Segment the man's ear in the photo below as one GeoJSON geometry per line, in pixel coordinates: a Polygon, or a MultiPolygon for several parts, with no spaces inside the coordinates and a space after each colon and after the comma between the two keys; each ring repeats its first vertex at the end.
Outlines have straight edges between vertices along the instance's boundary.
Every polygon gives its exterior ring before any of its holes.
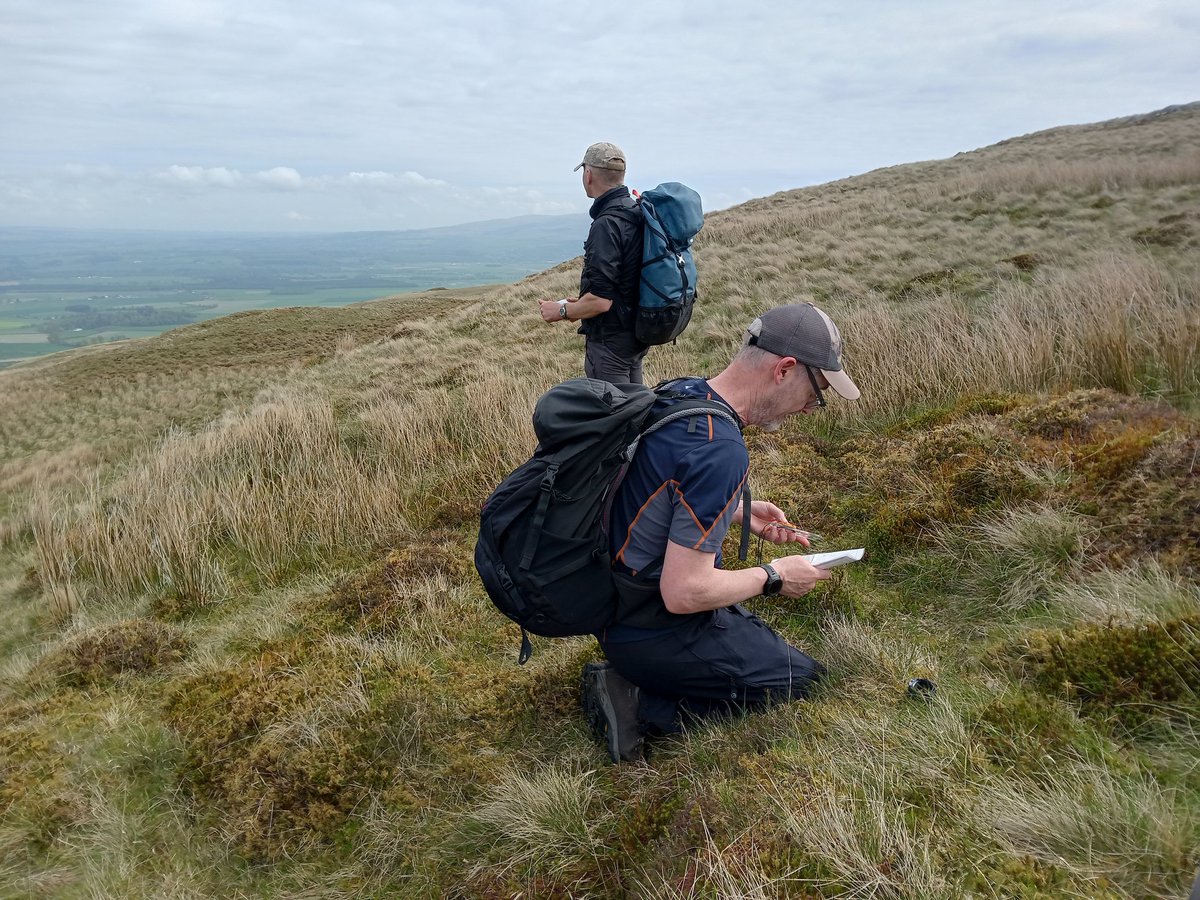
{"type": "Polygon", "coordinates": [[[776,363],[773,370],[774,380],[777,384],[782,382],[788,375],[793,374],[798,364],[796,359],[790,356],[780,358],[776,363]]]}

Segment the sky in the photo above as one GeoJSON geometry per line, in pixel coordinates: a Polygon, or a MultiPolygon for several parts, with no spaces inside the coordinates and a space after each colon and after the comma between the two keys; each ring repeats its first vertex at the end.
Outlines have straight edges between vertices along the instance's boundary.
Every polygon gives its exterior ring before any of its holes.
{"type": "Polygon", "coordinates": [[[524,215],[584,212],[589,204],[574,168],[592,141],[614,141],[629,157],[628,183],[640,189],[679,180],[700,191],[707,210],[906,162],[942,158],[1045,128],[1098,121],[1200,100],[1200,5],[1194,0],[742,0],[618,0],[585,4],[567,0],[60,0],[0,0],[0,226],[308,232],[413,229],[524,215]]]}

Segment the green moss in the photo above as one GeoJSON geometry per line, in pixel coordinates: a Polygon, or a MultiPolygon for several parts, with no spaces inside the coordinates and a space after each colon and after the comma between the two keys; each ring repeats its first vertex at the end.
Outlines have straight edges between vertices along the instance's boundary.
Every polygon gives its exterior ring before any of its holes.
{"type": "Polygon", "coordinates": [[[1077,754],[1077,747],[1083,738],[1081,726],[1074,714],[1060,702],[1030,690],[1016,690],[996,696],[975,713],[972,730],[990,761],[1004,771],[1033,772],[1052,771],[1077,754]]]}
{"type": "Polygon", "coordinates": [[[1023,662],[1033,682],[1045,691],[1077,701],[1085,713],[1132,729],[1153,716],[1189,710],[1193,713],[1200,711],[1200,613],[1161,624],[1125,625],[1087,625],[1066,631],[1036,633],[1027,639],[1023,662]]]}
{"type": "Polygon", "coordinates": [[[973,415],[997,416],[1006,413],[1020,405],[1023,399],[1018,396],[1009,394],[997,394],[963,398],[951,404],[944,404],[925,409],[918,410],[900,419],[886,430],[888,437],[898,437],[907,433],[921,431],[973,415]]]}
{"type": "Polygon", "coordinates": [[[62,712],[63,705],[55,699],[37,702],[12,702],[0,708],[0,820],[8,827],[17,827],[24,837],[27,849],[40,852],[49,848],[63,831],[85,819],[87,814],[86,800],[71,786],[69,774],[71,748],[55,738],[52,724],[62,712]]]}
{"type": "Polygon", "coordinates": [[[229,831],[240,851],[255,858],[277,859],[335,840],[340,829],[347,827],[350,813],[369,791],[387,783],[399,754],[410,753],[421,738],[407,690],[416,686],[416,680],[399,675],[376,690],[352,655],[321,645],[294,641],[272,646],[242,666],[193,677],[184,682],[167,703],[167,720],[181,735],[186,751],[183,774],[199,795],[217,803],[229,821],[229,831]],[[362,690],[360,702],[346,702],[347,690],[362,690]],[[412,727],[402,735],[396,730],[407,722],[412,727]]]}
{"type": "MultiPolygon", "coordinates": [[[[980,862],[981,870],[971,875],[964,887],[973,895],[1003,898],[1007,900],[1039,900],[1046,897],[1059,896],[1077,896],[1074,885],[1068,873],[1059,866],[1031,857],[1000,856],[996,857],[986,857],[980,862]]],[[[1088,893],[1090,897],[1115,899],[1120,894],[1110,893],[1100,894],[1088,893]]]]}

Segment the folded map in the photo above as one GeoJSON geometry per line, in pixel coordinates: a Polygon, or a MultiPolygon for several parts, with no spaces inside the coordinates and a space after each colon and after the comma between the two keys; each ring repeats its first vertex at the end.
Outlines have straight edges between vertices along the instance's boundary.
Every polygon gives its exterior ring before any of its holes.
{"type": "Polygon", "coordinates": [[[864,547],[855,549],[809,554],[803,557],[816,567],[825,569],[862,559],[864,554],[864,547]]]}

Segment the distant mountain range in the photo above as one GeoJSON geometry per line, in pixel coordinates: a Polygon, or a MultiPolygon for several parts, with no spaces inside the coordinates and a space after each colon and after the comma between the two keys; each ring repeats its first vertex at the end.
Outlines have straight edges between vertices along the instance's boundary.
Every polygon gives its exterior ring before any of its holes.
{"type": "Polygon", "coordinates": [[[212,287],[249,289],[276,286],[282,278],[307,281],[334,278],[343,286],[348,280],[375,279],[393,274],[416,275],[415,270],[432,267],[429,286],[446,281],[446,266],[462,267],[458,284],[486,282],[496,275],[508,279],[541,270],[581,254],[590,218],[584,213],[554,216],[526,216],[420,230],[328,233],[321,234],[94,230],[29,227],[0,227],[0,282],[38,282],[42,289],[59,280],[67,284],[81,278],[196,279],[212,287]]]}

